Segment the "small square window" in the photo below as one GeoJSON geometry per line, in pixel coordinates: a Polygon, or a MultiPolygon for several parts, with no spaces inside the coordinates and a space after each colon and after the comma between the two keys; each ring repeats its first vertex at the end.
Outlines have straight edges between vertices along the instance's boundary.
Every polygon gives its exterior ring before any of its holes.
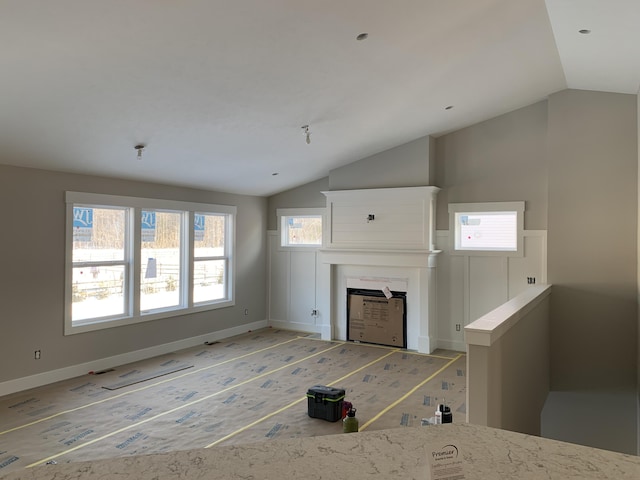
{"type": "Polygon", "coordinates": [[[280,218],[281,234],[281,246],[286,247],[321,247],[323,242],[323,213],[314,213],[322,209],[279,209],[278,214],[280,218]]]}

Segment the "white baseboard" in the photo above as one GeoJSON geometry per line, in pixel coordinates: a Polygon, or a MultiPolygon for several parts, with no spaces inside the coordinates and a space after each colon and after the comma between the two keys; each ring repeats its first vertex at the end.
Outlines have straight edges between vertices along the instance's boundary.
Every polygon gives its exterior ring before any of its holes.
{"type": "Polygon", "coordinates": [[[306,323],[292,322],[273,319],[269,321],[269,325],[274,328],[299,332],[310,333],[321,333],[321,329],[319,326],[313,325],[306,323]]]}
{"type": "Polygon", "coordinates": [[[324,340],[333,340],[332,335],[332,326],[330,325],[321,325],[319,326],[321,333],[321,339],[324,340]]]}
{"type": "Polygon", "coordinates": [[[431,347],[435,345],[435,344],[431,338],[432,337],[426,336],[419,336],[418,338],[418,342],[417,351],[421,353],[427,353],[427,354],[431,353],[434,348],[431,347]]]}
{"type": "Polygon", "coordinates": [[[467,347],[465,342],[458,341],[444,340],[439,339],[436,343],[438,348],[460,352],[467,352],[467,347]]]}
{"type": "Polygon", "coordinates": [[[100,359],[55,370],[45,372],[0,383],[0,396],[6,395],[60,381],[84,375],[91,371],[97,371],[146,359],[203,344],[207,341],[217,341],[254,330],[267,327],[267,320],[263,320],[198,336],[180,340],[114,356],[100,359]]]}

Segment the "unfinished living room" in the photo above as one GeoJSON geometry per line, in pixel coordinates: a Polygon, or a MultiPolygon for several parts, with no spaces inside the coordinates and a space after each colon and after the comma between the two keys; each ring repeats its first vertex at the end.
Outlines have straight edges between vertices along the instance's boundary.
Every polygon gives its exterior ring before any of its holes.
{"type": "Polygon", "coordinates": [[[530,0],[283,2],[120,1],[110,2],[24,0],[0,2],[3,74],[0,102],[0,216],[4,220],[0,288],[0,479],[170,478],[467,478],[638,478],[640,474],[638,260],[639,68],[638,5],[625,2],[530,0]]]}

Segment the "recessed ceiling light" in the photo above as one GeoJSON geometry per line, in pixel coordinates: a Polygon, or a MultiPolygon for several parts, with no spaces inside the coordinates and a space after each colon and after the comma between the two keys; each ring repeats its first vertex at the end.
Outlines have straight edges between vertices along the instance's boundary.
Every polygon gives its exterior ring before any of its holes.
{"type": "Polygon", "coordinates": [[[578,31],[581,34],[590,34],[591,32],[591,30],[587,29],[582,29],[578,31]]]}
{"type": "Polygon", "coordinates": [[[359,41],[360,41],[364,40],[368,38],[368,33],[362,33],[358,35],[357,35],[356,39],[359,41]]]}
{"type": "Polygon", "coordinates": [[[272,172],[272,176],[276,176],[280,174],[278,172],[274,172],[273,174],[272,172]]]}
{"type": "Polygon", "coordinates": [[[454,106],[452,105],[448,105],[450,106],[447,106],[446,105],[445,110],[450,110],[454,108],[454,106]]]}

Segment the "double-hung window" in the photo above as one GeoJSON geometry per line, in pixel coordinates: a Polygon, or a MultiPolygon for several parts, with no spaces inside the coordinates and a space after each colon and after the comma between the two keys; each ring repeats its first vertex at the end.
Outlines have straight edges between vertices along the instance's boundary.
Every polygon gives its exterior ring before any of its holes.
{"type": "Polygon", "coordinates": [[[224,300],[228,294],[229,277],[230,273],[228,265],[229,257],[228,253],[229,245],[227,241],[227,215],[200,212],[195,214],[194,221],[194,249],[193,272],[193,298],[195,304],[224,300]]]}
{"type": "Polygon", "coordinates": [[[234,305],[233,288],[234,252],[234,226],[236,207],[228,206],[72,192],[67,192],[67,221],[65,303],[65,333],[69,334],[118,326],[234,305]]]}

